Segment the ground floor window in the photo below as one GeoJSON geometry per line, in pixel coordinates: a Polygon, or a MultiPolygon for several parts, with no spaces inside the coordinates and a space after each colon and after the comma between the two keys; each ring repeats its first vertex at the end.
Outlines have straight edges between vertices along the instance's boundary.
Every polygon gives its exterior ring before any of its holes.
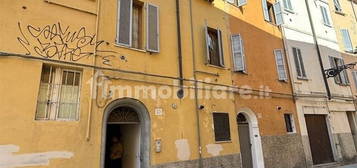
{"type": "Polygon", "coordinates": [[[36,120],[78,120],[79,102],[80,96],[81,72],[77,70],[70,69],[56,66],[48,65],[44,65],[42,69],[41,78],[38,97],[36,115],[36,120]]]}
{"type": "Polygon", "coordinates": [[[215,136],[215,140],[216,142],[223,141],[229,141],[231,140],[230,129],[229,118],[229,114],[227,113],[213,113],[214,130],[215,136]]]}

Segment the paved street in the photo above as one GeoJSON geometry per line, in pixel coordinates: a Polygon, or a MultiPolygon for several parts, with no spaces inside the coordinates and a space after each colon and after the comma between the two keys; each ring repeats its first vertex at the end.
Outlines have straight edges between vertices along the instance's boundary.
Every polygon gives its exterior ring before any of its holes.
{"type": "Polygon", "coordinates": [[[351,165],[342,166],[339,168],[357,168],[357,164],[355,164],[351,165]]]}

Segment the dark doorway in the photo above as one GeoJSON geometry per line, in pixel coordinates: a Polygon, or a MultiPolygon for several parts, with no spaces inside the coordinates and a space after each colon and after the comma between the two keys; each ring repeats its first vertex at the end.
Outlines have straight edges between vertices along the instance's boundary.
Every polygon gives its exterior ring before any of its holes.
{"type": "Polygon", "coordinates": [[[334,161],[331,145],[328,129],[326,121],[326,115],[305,115],[305,118],[310,145],[312,155],[313,163],[314,165],[319,164],[330,163],[334,161]]]}
{"type": "Polygon", "coordinates": [[[237,119],[239,135],[240,148],[241,152],[242,162],[242,167],[245,168],[253,168],[252,157],[252,146],[251,142],[250,137],[249,123],[246,118],[243,114],[238,114],[237,119]]]}
{"type": "Polygon", "coordinates": [[[111,112],[108,119],[107,124],[106,131],[105,162],[105,168],[139,168],[140,166],[140,124],[138,116],[135,110],[131,108],[127,107],[119,107],[111,112]]]}
{"type": "Polygon", "coordinates": [[[356,112],[347,112],[347,116],[349,123],[351,131],[351,135],[352,134],[355,146],[356,151],[357,149],[357,127],[356,116],[356,112]]]}

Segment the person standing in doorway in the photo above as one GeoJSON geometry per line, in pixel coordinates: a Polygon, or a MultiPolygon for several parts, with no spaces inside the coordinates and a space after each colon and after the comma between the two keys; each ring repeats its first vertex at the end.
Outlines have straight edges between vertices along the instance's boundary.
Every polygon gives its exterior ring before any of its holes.
{"type": "Polygon", "coordinates": [[[124,151],[124,149],[121,141],[119,137],[114,136],[113,138],[112,136],[112,143],[110,149],[110,167],[113,168],[122,168],[122,159],[124,151]]]}

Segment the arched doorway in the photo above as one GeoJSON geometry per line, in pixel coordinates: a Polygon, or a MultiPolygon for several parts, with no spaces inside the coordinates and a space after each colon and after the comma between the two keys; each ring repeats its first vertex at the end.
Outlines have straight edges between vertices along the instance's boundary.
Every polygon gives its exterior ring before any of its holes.
{"type": "Polygon", "coordinates": [[[241,113],[237,115],[237,121],[239,133],[239,138],[241,154],[242,162],[242,167],[245,168],[253,168],[252,153],[252,146],[249,129],[249,124],[245,116],[241,113]]]}
{"type": "Polygon", "coordinates": [[[237,115],[237,124],[239,133],[240,147],[241,151],[242,163],[243,168],[264,168],[264,161],[262,147],[260,134],[258,125],[258,121],[253,111],[252,111],[248,108],[244,108],[240,109],[237,115]]]}
{"type": "Polygon", "coordinates": [[[102,145],[102,151],[101,168],[148,168],[150,165],[150,127],[150,120],[148,112],[145,106],[140,101],[132,99],[127,98],[123,99],[115,100],[106,107],[103,120],[102,145]]]}

